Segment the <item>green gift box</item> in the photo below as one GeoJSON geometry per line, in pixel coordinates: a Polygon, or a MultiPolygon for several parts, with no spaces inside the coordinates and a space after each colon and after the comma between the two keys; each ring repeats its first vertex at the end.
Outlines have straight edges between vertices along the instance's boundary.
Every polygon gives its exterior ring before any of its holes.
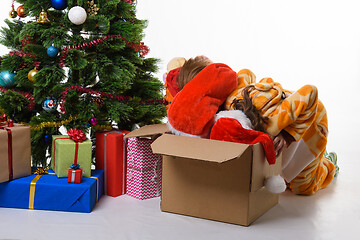
{"type": "Polygon", "coordinates": [[[68,135],[53,135],[52,138],[51,167],[54,171],[58,177],[68,177],[68,169],[74,164],[79,164],[83,169],[83,177],[91,177],[92,147],[92,143],[89,139],[82,142],[76,142],[71,139],[68,135]]]}

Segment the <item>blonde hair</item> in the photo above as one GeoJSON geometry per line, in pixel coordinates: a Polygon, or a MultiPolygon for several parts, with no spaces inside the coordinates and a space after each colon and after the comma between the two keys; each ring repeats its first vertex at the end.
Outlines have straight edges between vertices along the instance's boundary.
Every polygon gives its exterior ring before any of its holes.
{"type": "Polygon", "coordinates": [[[180,70],[179,74],[177,78],[177,84],[180,90],[203,69],[212,63],[213,62],[209,59],[203,56],[199,56],[197,57],[188,59],[184,64],[180,70]]]}

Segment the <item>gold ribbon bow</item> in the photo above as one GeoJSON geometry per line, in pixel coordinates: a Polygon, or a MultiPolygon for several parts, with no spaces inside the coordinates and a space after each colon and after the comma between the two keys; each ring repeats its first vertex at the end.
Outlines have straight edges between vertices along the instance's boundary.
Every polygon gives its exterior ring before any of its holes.
{"type": "Polygon", "coordinates": [[[39,168],[39,167],[32,173],[36,175],[38,175],[31,181],[30,185],[29,202],[29,209],[34,209],[35,190],[36,182],[40,179],[42,175],[48,174],[55,175],[55,173],[51,173],[47,172],[48,168],[39,168]]]}

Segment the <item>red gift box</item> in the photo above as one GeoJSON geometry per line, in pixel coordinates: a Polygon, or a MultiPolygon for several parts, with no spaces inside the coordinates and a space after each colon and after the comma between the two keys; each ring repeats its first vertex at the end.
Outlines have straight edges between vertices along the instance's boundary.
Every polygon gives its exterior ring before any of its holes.
{"type": "Polygon", "coordinates": [[[123,137],[130,131],[123,131],[113,130],[111,131],[104,131],[96,132],[96,143],[95,158],[96,156],[95,165],[96,169],[104,170],[104,193],[109,196],[116,197],[120,195],[125,194],[126,188],[126,141],[123,137]]]}
{"type": "Polygon", "coordinates": [[[68,171],[68,183],[81,183],[82,179],[82,173],[83,169],[82,168],[74,169],[70,168],[68,171]]]}

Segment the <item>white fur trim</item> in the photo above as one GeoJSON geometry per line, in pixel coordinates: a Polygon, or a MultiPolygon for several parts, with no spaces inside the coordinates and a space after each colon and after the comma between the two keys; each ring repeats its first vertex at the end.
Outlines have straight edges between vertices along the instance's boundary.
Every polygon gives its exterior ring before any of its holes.
{"type": "Polygon", "coordinates": [[[171,132],[175,135],[186,136],[190,137],[194,137],[201,138],[201,136],[189,134],[178,130],[173,127],[170,123],[170,122],[165,123],[167,124],[167,126],[171,132]]]}
{"type": "Polygon", "coordinates": [[[281,193],[285,191],[286,189],[286,184],[284,180],[280,175],[275,175],[277,176],[272,176],[266,179],[264,184],[266,189],[271,192],[274,193],[281,193]]]}
{"type": "Polygon", "coordinates": [[[253,127],[250,120],[249,119],[241,110],[227,110],[225,111],[221,111],[215,115],[215,119],[214,120],[215,122],[221,118],[231,118],[236,120],[241,124],[243,128],[250,130],[253,130],[253,127]]]}

